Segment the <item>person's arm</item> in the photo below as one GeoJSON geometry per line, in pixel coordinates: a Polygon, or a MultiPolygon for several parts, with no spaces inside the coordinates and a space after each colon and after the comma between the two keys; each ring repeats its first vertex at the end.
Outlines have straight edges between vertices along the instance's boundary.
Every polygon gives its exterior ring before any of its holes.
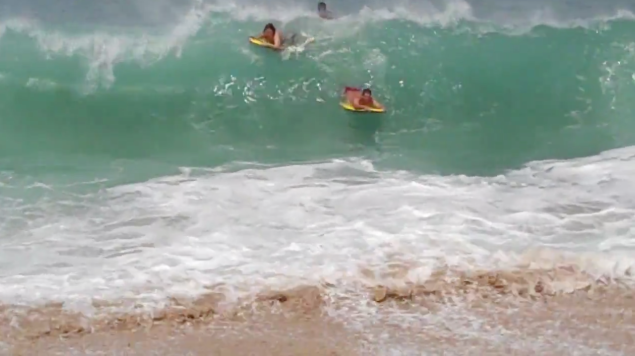
{"type": "Polygon", "coordinates": [[[384,109],[384,106],[380,103],[377,101],[373,99],[373,106],[376,108],[380,109],[384,109]]]}
{"type": "Polygon", "coordinates": [[[281,32],[277,31],[274,36],[274,42],[273,47],[277,49],[281,49],[282,48],[281,43],[281,38],[280,33],[281,32]]]}
{"type": "Polygon", "coordinates": [[[368,110],[368,107],[365,106],[360,104],[360,102],[359,104],[360,98],[355,98],[352,103],[352,105],[355,109],[362,110],[368,110]]]}

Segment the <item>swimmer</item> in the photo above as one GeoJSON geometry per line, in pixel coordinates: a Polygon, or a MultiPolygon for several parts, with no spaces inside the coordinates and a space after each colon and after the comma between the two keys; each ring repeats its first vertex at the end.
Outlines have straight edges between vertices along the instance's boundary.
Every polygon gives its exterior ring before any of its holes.
{"type": "Polygon", "coordinates": [[[368,110],[374,108],[384,109],[384,107],[379,103],[372,97],[372,92],[370,89],[366,88],[362,90],[358,88],[350,87],[346,87],[343,93],[349,103],[355,108],[359,110],[368,110]]]}
{"type": "Polygon", "coordinates": [[[318,14],[321,18],[325,19],[329,19],[329,20],[334,18],[331,12],[327,10],[326,5],[324,2],[319,2],[318,5],[318,14]]]}
{"type": "Polygon", "coordinates": [[[265,26],[261,35],[256,37],[263,40],[271,45],[271,48],[278,49],[284,49],[284,44],[293,45],[296,36],[294,33],[290,38],[286,39],[284,38],[282,32],[276,29],[272,23],[265,24],[265,26]]]}
{"type": "Polygon", "coordinates": [[[282,40],[281,42],[282,33],[276,30],[275,26],[271,23],[265,24],[265,26],[261,35],[257,37],[272,45],[273,48],[278,49],[282,49],[282,40]]]}

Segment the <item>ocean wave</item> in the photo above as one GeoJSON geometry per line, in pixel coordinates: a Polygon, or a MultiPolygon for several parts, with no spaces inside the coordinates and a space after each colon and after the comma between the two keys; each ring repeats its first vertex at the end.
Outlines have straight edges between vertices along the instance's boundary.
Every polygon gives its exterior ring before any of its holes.
{"type": "Polygon", "coordinates": [[[189,11],[181,22],[160,33],[137,29],[104,29],[85,32],[66,32],[17,21],[9,22],[0,43],[0,85],[4,152],[14,155],[30,151],[21,135],[38,137],[47,151],[77,152],[79,147],[95,154],[121,157],[121,151],[105,140],[104,130],[120,138],[127,152],[168,156],[181,149],[188,158],[195,151],[211,151],[209,160],[185,161],[192,165],[224,164],[230,161],[218,159],[232,146],[235,160],[268,161],[268,156],[304,160],[346,155],[356,145],[388,153],[400,152],[396,169],[420,162],[421,169],[477,173],[508,168],[536,159],[577,157],[635,143],[630,96],[634,95],[632,22],[624,17],[600,21],[601,27],[557,28],[533,25],[531,31],[520,35],[503,28],[491,33],[492,26],[443,10],[422,26],[387,10],[365,10],[354,16],[330,23],[294,14],[285,20],[290,31],[301,31],[318,38],[316,44],[281,57],[250,45],[243,39],[262,28],[262,22],[251,19],[251,12],[232,5],[220,12],[212,5],[202,5],[189,11]],[[335,123],[349,120],[336,104],[343,85],[372,85],[378,98],[391,109],[379,123],[367,120],[349,137],[342,137],[343,130],[335,123]],[[276,154],[254,151],[252,145],[274,149],[276,154]],[[294,134],[271,135],[294,126],[294,134]],[[338,138],[325,146],[317,137],[338,138]],[[311,142],[324,148],[319,152],[306,148],[311,142]],[[164,149],[154,146],[158,140],[167,143],[164,149]],[[97,144],[84,149],[86,139],[97,144]],[[450,17],[459,19],[451,24],[450,17]]]}

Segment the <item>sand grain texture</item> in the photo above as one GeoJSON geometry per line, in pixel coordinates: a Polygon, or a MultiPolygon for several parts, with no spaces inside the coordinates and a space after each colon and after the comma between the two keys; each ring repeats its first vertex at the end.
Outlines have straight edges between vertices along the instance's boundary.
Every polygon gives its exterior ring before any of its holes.
{"type": "MultiPolygon", "coordinates": [[[[221,296],[213,293],[191,301],[174,299],[169,307],[150,313],[111,315],[107,313],[92,319],[64,311],[59,303],[27,310],[8,305],[3,311],[0,329],[3,345],[12,355],[308,355],[419,355],[423,353],[453,355],[477,354],[486,355],[635,355],[635,300],[631,289],[619,283],[578,283],[576,287],[566,292],[553,290],[556,273],[569,275],[575,272],[564,269],[556,271],[524,273],[477,273],[456,278],[434,278],[422,285],[377,286],[357,295],[333,298],[328,286],[304,286],[285,291],[264,292],[249,302],[228,307],[221,296]]],[[[96,303],[96,308],[107,308],[106,304],[96,303]]]]}

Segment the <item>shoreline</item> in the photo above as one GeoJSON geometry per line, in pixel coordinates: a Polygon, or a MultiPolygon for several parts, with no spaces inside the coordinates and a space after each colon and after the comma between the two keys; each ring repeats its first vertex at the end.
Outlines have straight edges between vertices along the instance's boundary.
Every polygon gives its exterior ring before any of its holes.
{"type": "Polygon", "coordinates": [[[580,284],[571,292],[553,291],[552,286],[540,280],[527,282],[522,285],[511,279],[512,274],[488,273],[450,282],[440,278],[427,284],[405,288],[376,287],[356,296],[333,298],[328,292],[328,287],[305,286],[283,291],[264,293],[251,302],[230,306],[224,305],[220,296],[213,294],[189,301],[173,299],[171,306],[149,313],[125,314],[103,314],[99,317],[89,318],[65,311],[62,304],[27,309],[5,306],[0,314],[2,345],[14,355],[29,355],[33,354],[62,355],[120,354],[131,355],[344,355],[392,354],[407,355],[423,352],[452,354],[533,355],[558,355],[575,353],[581,355],[612,355],[635,354],[635,301],[633,289],[620,283],[580,284]]]}
{"type": "Polygon", "coordinates": [[[391,301],[378,305],[375,321],[360,328],[353,327],[340,318],[330,317],[320,312],[305,314],[289,310],[282,304],[282,313],[266,312],[244,318],[185,321],[181,324],[169,323],[129,329],[113,329],[62,337],[58,335],[48,335],[12,343],[10,349],[12,355],[99,355],[103,354],[142,355],[295,355],[336,356],[389,355],[410,355],[425,351],[434,354],[536,355],[625,355],[635,353],[635,317],[632,312],[624,312],[635,307],[634,299],[615,299],[605,294],[607,304],[601,304],[583,293],[547,300],[535,300],[514,308],[494,303],[461,311],[462,305],[449,311],[453,316],[408,302],[391,301]],[[391,322],[389,315],[397,310],[413,313],[437,313],[438,322],[427,324],[423,323],[391,322]],[[475,321],[479,316],[479,326],[475,321]]]}

